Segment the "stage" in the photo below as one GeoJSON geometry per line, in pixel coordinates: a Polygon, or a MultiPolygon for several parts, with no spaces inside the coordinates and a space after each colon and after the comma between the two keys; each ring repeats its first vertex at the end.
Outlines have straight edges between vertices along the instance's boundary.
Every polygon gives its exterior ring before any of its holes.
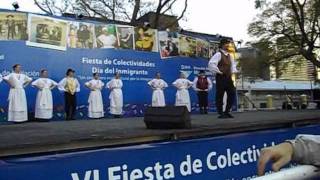
{"type": "Polygon", "coordinates": [[[95,149],[105,147],[126,146],[134,144],[143,144],[161,141],[171,141],[185,139],[191,139],[205,137],[210,137],[229,134],[262,130],[302,126],[320,123],[320,110],[306,110],[302,111],[268,111],[252,112],[234,113],[235,119],[217,119],[217,113],[205,115],[192,115],[192,129],[152,130],[146,129],[142,117],[133,118],[111,119],[71,121],[37,122],[32,122],[23,124],[1,125],[0,128],[1,135],[0,140],[0,157],[5,157],[19,155],[73,151],[77,151],[87,149],[95,149]]]}

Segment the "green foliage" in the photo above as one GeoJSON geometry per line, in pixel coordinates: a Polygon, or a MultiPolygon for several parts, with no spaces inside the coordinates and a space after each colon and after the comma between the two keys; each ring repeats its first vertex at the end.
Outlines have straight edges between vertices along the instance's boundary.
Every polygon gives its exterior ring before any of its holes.
{"type": "Polygon", "coordinates": [[[320,61],[316,56],[315,52],[320,49],[320,0],[280,0],[274,3],[268,3],[257,0],[256,3],[257,8],[261,9],[261,13],[257,17],[257,19],[250,24],[248,28],[249,34],[259,39],[258,41],[265,41],[267,38],[273,51],[270,61],[277,61],[286,60],[296,56],[304,57],[303,59],[311,61],[316,66],[320,67],[320,61]],[[262,9],[262,4],[264,5],[262,9]]]}
{"type": "Polygon", "coordinates": [[[256,79],[257,78],[268,80],[269,78],[269,61],[271,58],[273,50],[272,49],[268,40],[265,39],[258,42],[250,44],[251,48],[252,46],[251,53],[243,53],[240,59],[239,60],[239,65],[241,68],[242,75],[245,77],[248,77],[256,79]]]}

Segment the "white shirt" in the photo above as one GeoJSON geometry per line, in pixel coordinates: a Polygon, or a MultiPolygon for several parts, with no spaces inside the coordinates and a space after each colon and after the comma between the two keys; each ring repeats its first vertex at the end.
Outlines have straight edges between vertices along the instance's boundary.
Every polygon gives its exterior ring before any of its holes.
{"type": "Polygon", "coordinates": [[[161,90],[168,87],[168,85],[164,80],[160,79],[154,79],[148,82],[149,87],[150,85],[152,89],[157,90],[161,90]]]}
{"type": "Polygon", "coordinates": [[[231,71],[232,73],[236,73],[238,72],[237,67],[236,69],[237,64],[229,53],[223,50],[220,51],[222,52],[218,51],[214,56],[212,56],[208,64],[208,68],[210,72],[211,71],[214,74],[218,73],[222,73],[218,67],[218,65],[221,60],[221,52],[225,54],[224,55],[228,56],[229,55],[230,55],[231,65],[231,71]]]}
{"type": "Polygon", "coordinates": [[[32,83],[32,86],[35,86],[40,89],[41,87],[41,89],[45,88],[49,89],[53,86],[57,86],[57,83],[54,81],[48,78],[43,78],[41,77],[39,78],[32,83]]]}
{"type": "Polygon", "coordinates": [[[114,48],[114,44],[115,44],[117,39],[116,38],[114,35],[105,35],[103,34],[99,36],[98,39],[103,44],[103,48],[114,48]]]}
{"type": "Polygon", "coordinates": [[[187,89],[193,85],[193,83],[187,79],[185,78],[180,78],[176,80],[172,83],[178,90],[184,89],[187,89]]]}
{"type": "MultiPolygon", "coordinates": [[[[194,81],[193,79],[193,84],[192,88],[196,91],[200,91],[201,90],[197,88],[197,85],[198,77],[195,77],[194,81]]],[[[212,82],[210,78],[208,77],[207,76],[208,86],[208,90],[209,92],[212,88],[212,82]]]]}
{"type": "Polygon", "coordinates": [[[85,83],[86,86],[95,90],[102,90],[102,89],[104,85],[104,83],[99,79],[93,79],[85,83]]]}
{"type": "Polygon", "coordinates": [[[117,89],[121,89],[123,85],[123,83],[121,79],[117,79],[115,78],[111,80],[106,84],[106,87],[111,90],[117,89]]]}
{"type": "Polygon", "coordinates": [[[31,80],[33,79],[24,74],[19,73],[15,73],[13,72],[8,75],[2,78],[5,80],[13,87],[11,88],[19,89],[24,88],[25,84],[25,83],[33,81],[31,80]]]}
{"type": "MultiPolygon", "coordinates": [[[[63,78],[58,84],[58,89],[61,91],[67,92],[67,90],[65,88],[67,81],[67,77],[63,78]]],[[[75,78],[74,77],[76,84],[76,92],[80,92],[80,85],[79,81],[75,78]]]]}

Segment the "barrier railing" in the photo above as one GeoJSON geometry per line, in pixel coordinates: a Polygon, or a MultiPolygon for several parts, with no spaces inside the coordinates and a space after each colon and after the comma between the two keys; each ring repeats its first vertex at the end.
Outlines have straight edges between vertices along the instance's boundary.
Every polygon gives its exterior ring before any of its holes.
{"type": "Polygon", "coordinates": [[[293,168],[282,170],[278,172],[255,178],[251,179],[254,180],[304,180],[316,178],[316,179],[320,178],[320,169],[316,167],[309,165],[301,165],[303,166],[298,166],[293,168]]]}

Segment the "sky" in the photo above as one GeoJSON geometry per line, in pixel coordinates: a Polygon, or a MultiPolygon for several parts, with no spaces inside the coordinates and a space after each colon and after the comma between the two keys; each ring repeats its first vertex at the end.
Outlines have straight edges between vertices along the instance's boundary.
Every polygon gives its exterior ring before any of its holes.
{"type": "Polygon", "coordinates": [[[255,8],[254,0],[189,0],[187,17],[187,21],[180,23],[183,28],[190,29],[193,31],[206,33],[211,34],[221,34],[221,35],[233,37],[233,39],[237,41],[242,40],[246,42],[252,39],[248,34],[247,30],[249,23],[253,21],[258,12],[255,8]]]}
{"type": "MultiPolygon", "coordinates": [[[[254,6],[254,0],[189,0],[188,6],[188,10],[186,15],[187,21],[181,21],[180,24],[183,29],[191,30],[197,32],[212,34],[220,34],[224,36],[232,37],[236,41],[244,40],[242,41],[246,42],[253,39],[247,33],[247,29],[248,25],[255,17],[258,12],[254,6]]],[[[34,4],[33,0],[4,0],[0,0],[0,8],[7,9],[13,9],[11,4],[15,1],[19,3],[21,11],[36,12],[41,12],[38,7],[34,4]]],[[[178,0],[179,3],[175,9],[182,11],[184,0],[178,0]]]]}

